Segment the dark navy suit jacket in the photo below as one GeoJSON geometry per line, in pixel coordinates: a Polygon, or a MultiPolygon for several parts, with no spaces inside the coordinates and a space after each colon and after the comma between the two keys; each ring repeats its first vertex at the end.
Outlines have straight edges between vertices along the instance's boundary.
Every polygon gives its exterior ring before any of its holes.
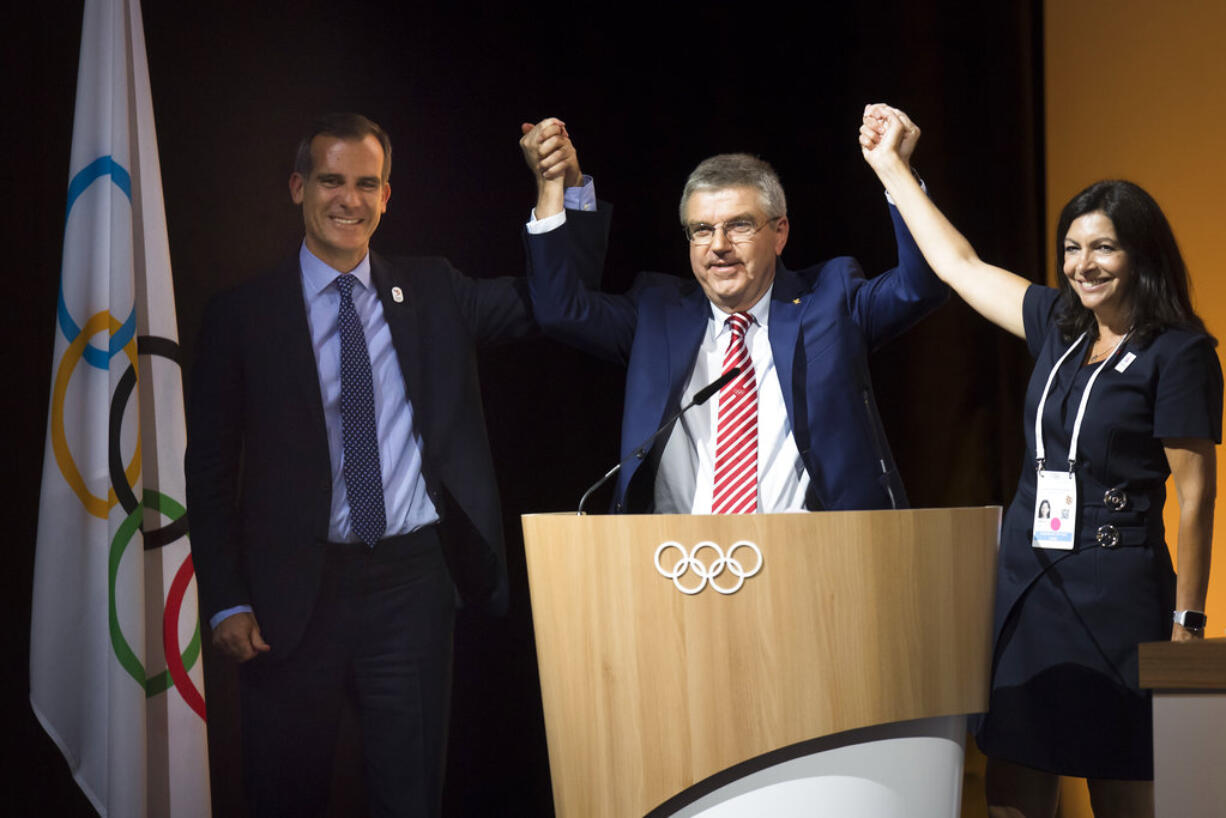
{"type": "MultiPolygon", "coordinates": [[[[895,208],[890,207],[900,255],[899,266],[867,281],[855,260],[844,256],[795,272],[778,263],[771,298],[769,332],[772,351],[795,441],[811,480],[805,506],[810,509],[868,509],[906,506],[906,497],[887,443],[875,402],[868,365],[868,353],[903,332],[946,300],[949,292],[928,267],[895,208]]],[[[694,278],[642,273],[625,296],[587,291],[576,271],[578,264],[569,249],[568,226],[542,235],[527,235],[530,287],[537,319],[546,334],[606,359],[628,365],[621,445],[622,458],[628,457],[678,407],[710,316],[710,303],[694,278]]],[[[660,443],[647,459],[630,461],[619,474],[613,505],[615,511],[650,512],[660,443]]]]}
{"type": "MultiPolygon", "coordinates": [[[[243,603],[252,605],[265,639],[285,656],[300,638],[318,596],[332,494],[331,471],[318,373],[311,346],[297,256],[281,266],[212,299],[204,318],[188,399],[187,491],[193,556],[204,617],[243,603]]],[[[430,495],[441,516],[440,534],[452,579],[469,602],[498,612],[508,603],[501,511],[477,378],[477,347],[537,332],[524,278],[470,279],[441,258],[385,259],[371,252],[371,269],[423,445],[423,472],[430,495]],[[404,300],[393,299],[392,287],[399,287],[404,300]]],[[[598,280],[608,215],[574,213],[573,250],[584,280],[598,280]]]]}

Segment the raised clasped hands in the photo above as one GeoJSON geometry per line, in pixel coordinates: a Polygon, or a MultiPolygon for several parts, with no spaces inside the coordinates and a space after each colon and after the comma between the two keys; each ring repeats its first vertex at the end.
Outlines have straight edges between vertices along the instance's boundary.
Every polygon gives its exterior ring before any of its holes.
{"type": "Polygon", "coordinates": [[[920,129],[900,110],[882,103],[866,105],[859,133],[859,140],[865,160],[875,171],[880,171],[892,161],[898,161],[908,167],[921,133],[920,129]]]}
{"type": "Polygon", "coordinates": [[[582,185],[582,173],[580,169],[576,151],[567,131],[565,123],[551,116],[534,125],[527,122],[522,123],[520,145],[526,163],[539,183],[559,179],[566,188],[582,185]]]}
{"type": "Polygon", "coordinates": [[[557,118],[549,117],[534,125],[527,122],[521,124],[521,138],[519,142],[525,161],[537,184],[538,196],[535,213],[538,220],[563,211],[565,188],[581,185],[583,177],[579,165],[576,151],[563,122],[557,118]]]}

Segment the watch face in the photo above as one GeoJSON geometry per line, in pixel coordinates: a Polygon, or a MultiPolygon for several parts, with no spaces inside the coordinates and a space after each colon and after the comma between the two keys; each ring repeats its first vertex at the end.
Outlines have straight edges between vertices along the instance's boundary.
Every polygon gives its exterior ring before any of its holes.
{"type": "Polygon", "coordinates": [[[1174,621],[1189,629],[1202,629],[1206,626],[1207,619],[1204,613],[1195,611],[1175,611],[1174,621]]]}

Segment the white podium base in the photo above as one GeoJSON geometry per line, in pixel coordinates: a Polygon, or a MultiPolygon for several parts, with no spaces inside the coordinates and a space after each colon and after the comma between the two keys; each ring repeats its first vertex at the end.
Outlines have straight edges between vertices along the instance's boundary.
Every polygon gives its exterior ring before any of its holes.
{"type": "Polygon", "coordinates": [[[1226,693],[1214,690],[1191,692],[1156,690],[1153,699],[1155,778],[1155,808],[1157,818],[1220,818],[1226,811],[1226,778],[1222,774],[1226,758],[1226,693]]]}
{"type": "Polygon", "coordinates": [[[964,715],[877,726],[806,742],[799,756],[755,770],[702,795],[670,815],[674,818],[841,818],[959,818],[966,724],[964,715]]]}

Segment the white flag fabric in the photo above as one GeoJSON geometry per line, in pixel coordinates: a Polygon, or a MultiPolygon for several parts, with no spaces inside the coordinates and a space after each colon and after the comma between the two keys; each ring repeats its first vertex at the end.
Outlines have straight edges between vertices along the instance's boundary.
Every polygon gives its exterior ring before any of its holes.
{"type": "Polygon", "coordinates": [[[52,389],[40,501],[31,634],[31,702],[39,721],[62,751],[79,785],[102,816],[208,816],[210,808],[200,626],[184,505],[183,454],[186,440],[172,279],[150,89],[139,0],[86,0],[76,101],[52,377],[52,389]]]}

